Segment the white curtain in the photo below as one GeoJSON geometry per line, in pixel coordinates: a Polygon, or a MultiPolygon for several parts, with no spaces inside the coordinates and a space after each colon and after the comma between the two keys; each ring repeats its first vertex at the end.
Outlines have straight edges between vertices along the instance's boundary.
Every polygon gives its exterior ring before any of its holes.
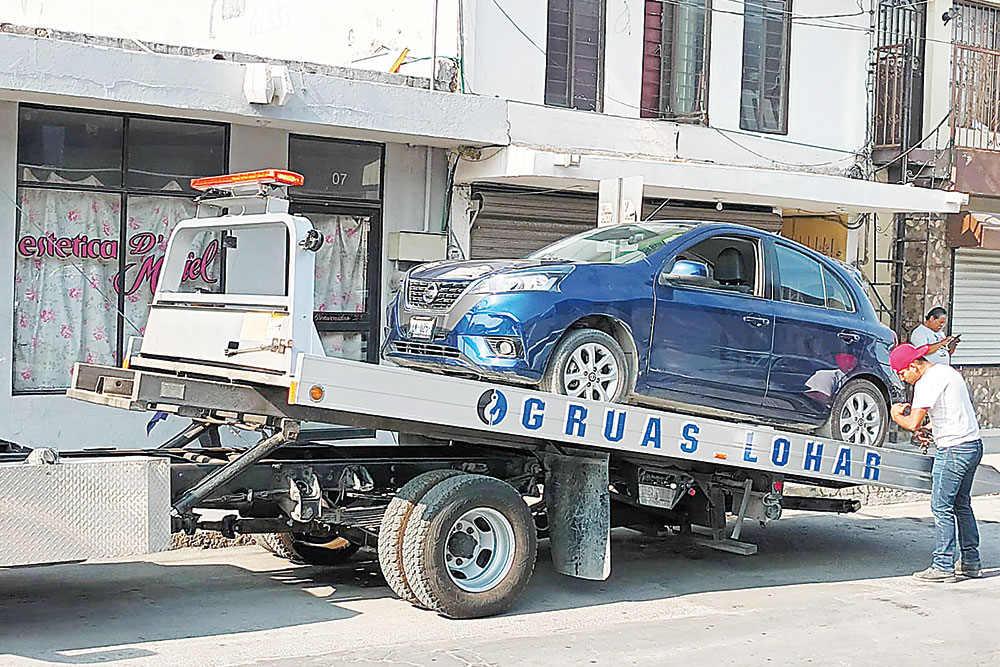
{"type": "MultiPolygon", "coordinates": [[[[318,231],[324,235],[324,245],[316,254],[316,276],[314,298],[314,310],[322,312],[363,313],[367,307],[367,263],[370,220],[369,216],[347,216],[310,214],[309,217],[318,231]]],[[[321,338],[326,355],[356,359],[364,359],[363,339],[361,333],[321,332],[321,338]]]]}
{"type": "Polygon", "coordinates": [[[116,336],[116,295],[113,284],[118,268],[119,219],[120,199],[118,195],[23,188],[20,197],[21,217],[15,254],[14,371],[13,387],[15,391],[60,389],[68,386],[73,362],[115,364],[116,336]]]}

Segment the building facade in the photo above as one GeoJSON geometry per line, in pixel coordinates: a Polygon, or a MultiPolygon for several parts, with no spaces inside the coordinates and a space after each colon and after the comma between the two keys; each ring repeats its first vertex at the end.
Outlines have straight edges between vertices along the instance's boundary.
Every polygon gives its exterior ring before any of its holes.
{"type": "MultiPolygon", "coordinates": [[[[875,274],[879,221],[906,212],[912,220],[957,213],[965,198],[956,192],[894,184],[873,174],[870,74],[876,7],[851,0],[547,0],[454,0],[349,4],[312,1],[183,0],[163,8],[116,0],[46,0],[3,7],[0,24],[0,135],[0,305],[10,324],[0,330],[0,438],[26,445],[140,447],[146,440],[144,415],[116,414],[64,398],[73,361],[119,363],[129,336],[141,334],[168,231],[194,209],[190,177],[268,167],[286,167],[305,174],[306,184],[292,193],[293,209],[308,216],[327,239],[318,264],[315,318],[328,354],[377,362],[384,307],[410,256],[399,250],[399,232],[435,235],[443,256],[472,258],[523,253],[596,223],[600,180],[640,175],[645,183],[642,219],[723,219],[782,232],[875,274]]],[[[187,280],[211,282],[212,247],[189,259],[187,280]]]]}
{"type": "Polygon", "coordinates": [[[895,329],[905,338],[933,306],[942,306],[950,311],[949,332],[963,335],[952,361],[970,383],[981,424],[993,428],[1000,426],[1000,324],[1000,174],[1000,100],[994,80],[1000,54],[1000,2],[881,2],[876,95],[873,123],[875,138],[874,163],[885,181],[966,192],[970,200],[958,214],[901,215],[881,221],[885,229],[893,229],[893,239],[881,247],[880,282],[891,287],[895,329]]]}

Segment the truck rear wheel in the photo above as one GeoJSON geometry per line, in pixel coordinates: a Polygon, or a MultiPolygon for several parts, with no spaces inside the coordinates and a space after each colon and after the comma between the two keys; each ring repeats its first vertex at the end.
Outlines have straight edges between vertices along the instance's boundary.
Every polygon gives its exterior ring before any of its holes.
{"type": "Polygon", "coordinates": [[[412,479],[398,491],[387,507],[380,527],[378,541],[378,554],[381,571],[389,587],[401,598],[415,605],[421,604],[409,586],[403,569],[403,536],[414,509],[428,491],[444,480],[462,474],[456,470],[443,469],[426,472],[412,479]]]}
{"type": "Polygon", "coordinates": [[[304,540],[299,539],[288,533],[266,533],[254,535],[254,542],[276,556],[290,561],[304,563],[312,565],[338,565],[348,561],[361,547],[342,538],[338,538],[327,546],[312,544],[304,540]]]}
{"type": "Polygon", "coordinates": [[[414,509],[406,527],[403,543],[403,569],[410,589],[423,606],[447,617],[470,618],[493,615],[505,611],[524,590],[534,568],[537,544],[536,530],[530,510],[516,490],[505,482],[482,475],[463,474],[446,480],[433,487],[414,509]]]}

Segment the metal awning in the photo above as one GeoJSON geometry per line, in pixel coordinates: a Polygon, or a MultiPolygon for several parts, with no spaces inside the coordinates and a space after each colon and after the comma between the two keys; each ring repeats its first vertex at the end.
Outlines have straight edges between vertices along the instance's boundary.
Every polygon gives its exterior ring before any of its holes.
{"type": "Polygon", "coordinates": [[[601,179],[636,176],[644,177],[644,196],[649,197],[769,206],[786,210],[821,214],[900,213],[957,213],[969,198],[962,193],[852,179],[846,177],[802,172],[677,161],[657,161],[613,155],[593,154],[572,155],[512,144],[478,161],[461,161],[456,173],[456,183],[467,184],[486,182],[596,193],[601,179]]]}

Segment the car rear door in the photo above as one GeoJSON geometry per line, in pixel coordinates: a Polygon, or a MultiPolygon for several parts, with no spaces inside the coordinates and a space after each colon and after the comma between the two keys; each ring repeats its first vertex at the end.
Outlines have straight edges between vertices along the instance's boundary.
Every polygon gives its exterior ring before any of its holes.
{"type": "Polygon", "coordinates": [[[654,317],[647,375],[648,391],[652,396],[671,401],[731,411],[756,413],[765,395],[773,332],[773,304],[767,297],[763,266],[763,238],[751,235],[721,232],[700,238],[665,261],[660,270],[661,275],[669,274],[676,259],[687,259],[708,264],[710,279],[697,284],[654,276],[654,317]],[[741,280],[730,272],[716,281],[715,265],[719,258],[734,249],[739,253],[743,267],[741,280]]]}
{"type": "Polygon", "coordinates": [[[849,291],[841,279],[824,263],[800,249],[776,239],[773,244],[776,272],[773,277],[775,290],[774,346],[765,405],[783,418],[804,423],[819,424],[826,420],[833,400],[844,383],[859,364],[869,337],[862,328],[861,316],[849,291]]]}

